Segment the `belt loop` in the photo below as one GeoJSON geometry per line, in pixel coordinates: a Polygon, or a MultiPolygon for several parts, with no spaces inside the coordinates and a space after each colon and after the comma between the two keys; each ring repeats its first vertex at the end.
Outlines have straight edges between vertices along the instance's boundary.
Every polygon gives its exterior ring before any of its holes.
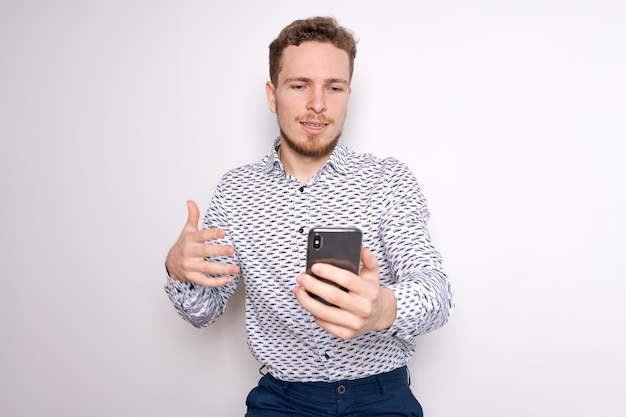
{"type": "Polygon", "coordinates": [[[379,386],[381,394],[383,395],[386,393],[385,384],[383,380],[382,379],[381,374],[377,374],[376,377],[377,382],[379,386]]]}
{"type": "Polygon", "coordinates": [[[291,383],[287,381],[280,381],[282,382],[282,386],[281,388],[287,393],[289,392],[291,383]]]}
{"type": "Polygon", "coordinates": [[[408,385],[411,386],[411,380],[410,371],[407,365],[405,368],[406,369],[407,379],[408,385]]]}

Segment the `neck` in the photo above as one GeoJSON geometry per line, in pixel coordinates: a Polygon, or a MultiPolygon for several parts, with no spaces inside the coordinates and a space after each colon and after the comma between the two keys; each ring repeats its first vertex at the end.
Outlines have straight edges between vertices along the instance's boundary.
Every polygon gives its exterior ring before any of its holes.
{"type": "Polygon", "coordinates": [[[305,184],[308,180],[318,173],[330,156],[330,154],[320,157],[312,157],[304,156],[296,152],[288,146],[287,147],[283,140],[278,151],[278,156],[286,172],[287,173],[297,179],[301,184],[305,184]]]}

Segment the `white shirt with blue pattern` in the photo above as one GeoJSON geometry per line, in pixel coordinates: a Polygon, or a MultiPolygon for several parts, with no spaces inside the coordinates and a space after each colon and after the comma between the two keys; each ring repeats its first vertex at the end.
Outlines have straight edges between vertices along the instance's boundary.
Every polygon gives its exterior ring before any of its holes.
{"type": "Polygon", "coordinates": [[[221,315],[239,280],[243,277],[246,291],[246,324],[248,344],[253,355],[275,378],[286,381],[334,381],[360,378],[389,371],[407,364],[416,348],[416,336],[435,330],[447,323],[454,306],[451,286],[442,268],[441,256],[432,243],[427,228],[429,211],[416,179],[406,165],[393,158],[379,158],[370,154],[356,153],[340,141],[322,169],[304,185],[286,173],[277,155],[280,142],[277,138],[270,153],[259,162],[239,167],[225,174],[221,179],[203,221],[203,228],[223,228],[227,237],[216,242],[234,246],[236,255],[213,260],[239,265],[241,271],[229,285],[212,289],[168,278],[165,289],[175,307],[183,318],[198,327],[208,326],[221,315]],[[307,231],[314,226],[357,226],[363,231],[363,245],[375,254],[379,261],[380,284],[393,290],[397,299],[397,319],[390,329],[372,332],[351,340],[337,338],[315,324],[313,316],[301,307],[292,293],[296,276],[305,271],[307,231]]]}

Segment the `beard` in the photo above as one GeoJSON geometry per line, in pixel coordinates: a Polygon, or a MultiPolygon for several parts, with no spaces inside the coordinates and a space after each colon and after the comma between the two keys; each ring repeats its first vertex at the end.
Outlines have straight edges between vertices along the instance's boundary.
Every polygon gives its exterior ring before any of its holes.
{"type": "Polygon", "coordinates": [[[302,143],[299,143],[290,138],[281,128],[280,130],[281,138],[287,146],[301,156],[317,158],[328,156],[332,153],[341,136],[342,132],[340,130],[337,134],[331,141],[325,144],[321,142],[319,137],[313,135],[307,137],[306,142],[302,143]]]}
{"type": "MultiPolygon", "coordinates": [[[[288,136],[280,125],[280,119],[278,116],[280,135],[286,146],[287,146],[301,156],[317,158],[329,156],[332,153],[342,134],[342,130],[340,130],[334,138],[329,142],[325,144],[319,136],[315,135],[307,136],[306,141],[302,143],[299,143],[288,136]]],[[[334,124],[336,121],[323,115],[314,115],[308,114],[296,117],[295,122],[312,119],[318,119],[323,122],[334,124]]],[[[279,112],[277,103],[277,117],[279,112]]]]}

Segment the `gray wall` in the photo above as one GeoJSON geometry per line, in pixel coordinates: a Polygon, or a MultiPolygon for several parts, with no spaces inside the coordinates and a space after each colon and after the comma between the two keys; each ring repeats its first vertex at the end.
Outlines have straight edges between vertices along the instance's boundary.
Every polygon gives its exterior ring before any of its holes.
{"type": "Polygon", "coordinates": [[[354,149],[402,159],[414,170],[430,203],[432,233],[456,290],[457,310],[448,326],[420,338],[417,354],[410,365],[414,389],[429,417],[470,416],[622,416],[626,406],[625,265],[625,142],[626,3],[619,1],[512,1],[380,2],[344,1],[290,2],[126,1],[5,1],[0,2],[0,165],[2,284],[0,311],[0,416],[242,416],[246,394],[258,381],[258,367],[245,346],[242,294],[239,290],[224,316],[211,328],[197,331],[177,316],[163,291],[163,258],[186,220],[185,200],[194,199],[204,211],[220,175],[229,168],[261,158],[277,133],[275,119],[266,106],[267,45],[291,19],[331,13],[360,37],[351,106],[344,137],[354,149]]]}

